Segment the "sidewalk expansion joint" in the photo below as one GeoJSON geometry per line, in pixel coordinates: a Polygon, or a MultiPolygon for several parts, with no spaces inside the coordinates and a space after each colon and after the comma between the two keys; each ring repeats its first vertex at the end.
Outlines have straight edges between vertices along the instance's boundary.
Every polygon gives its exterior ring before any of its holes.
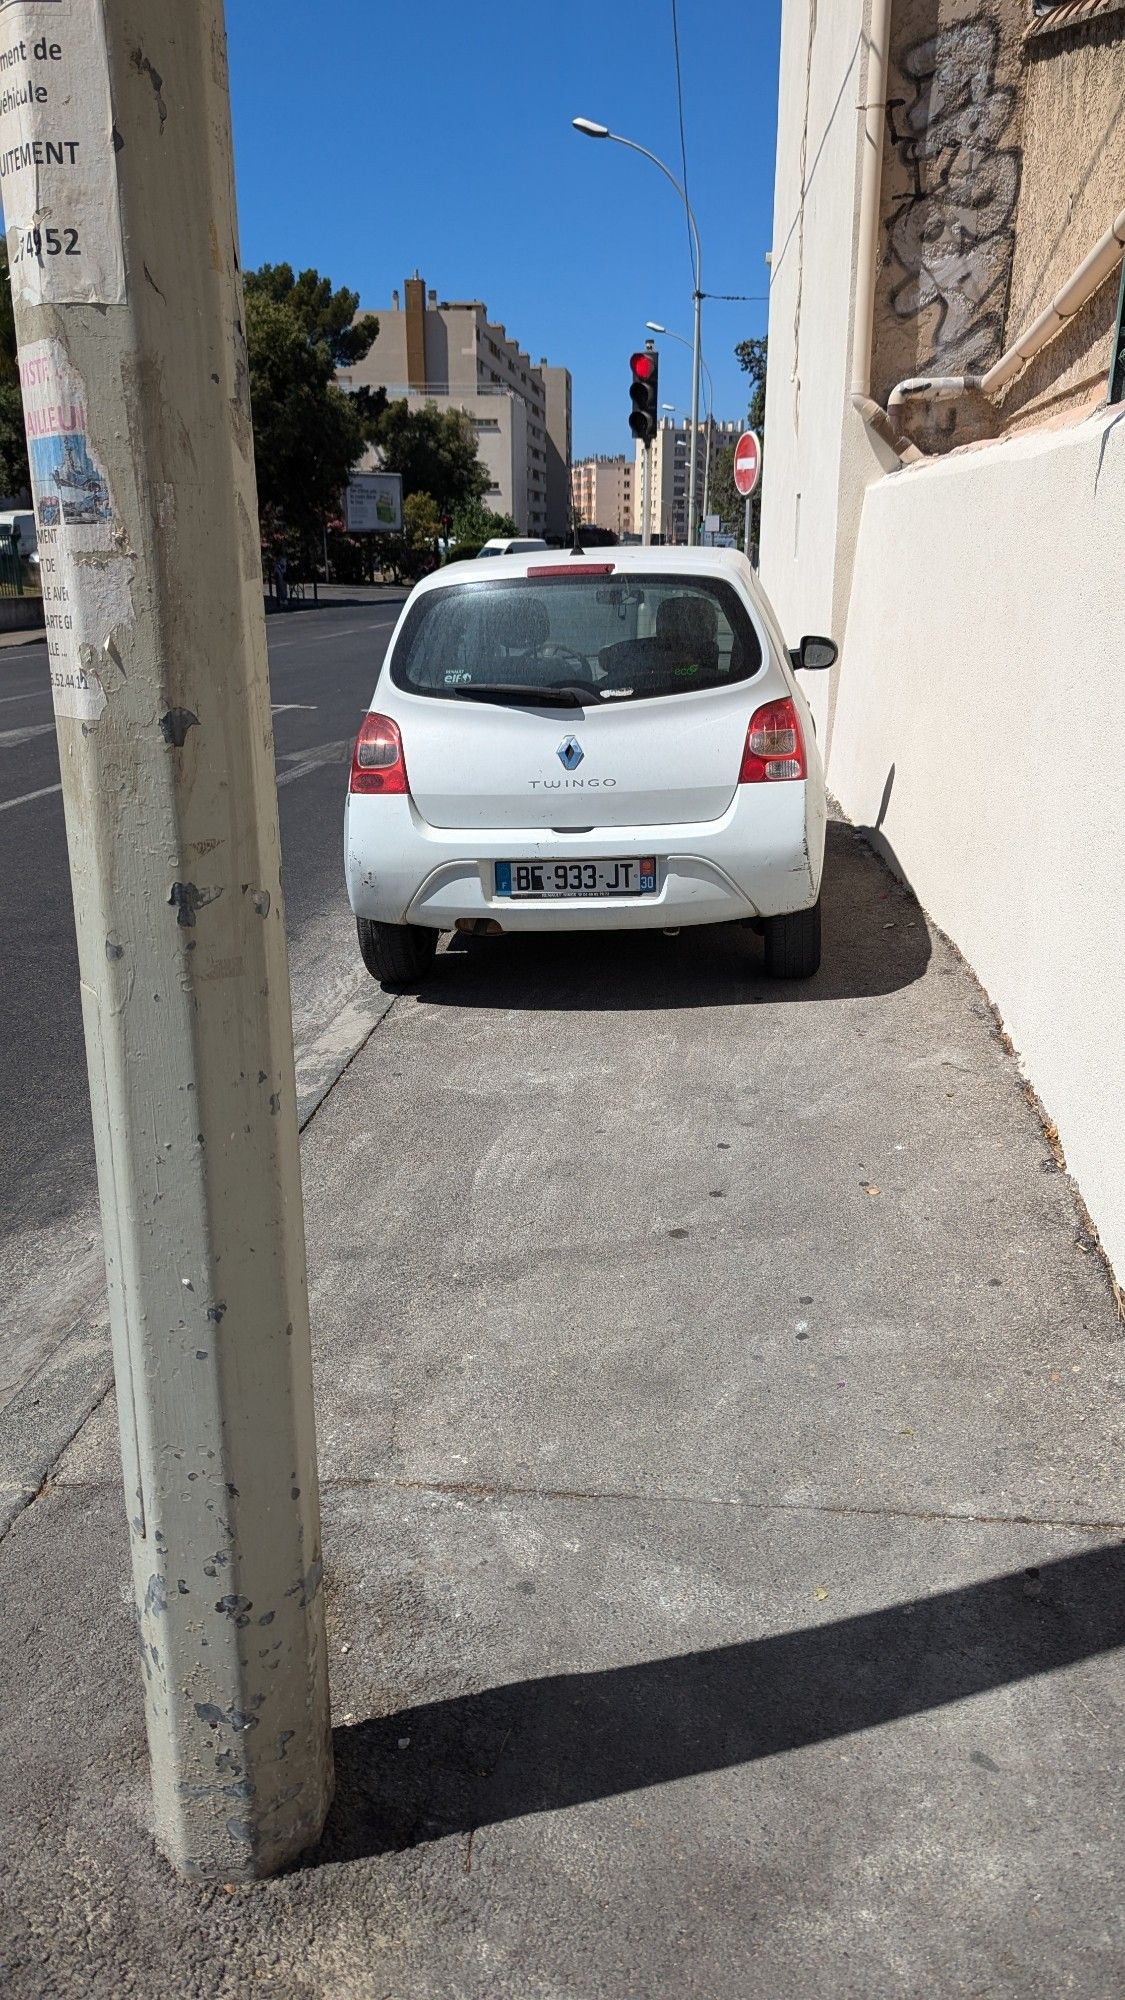
{"type": "Polygon", "coordinates": [[[321,1492],[366,1491],[430,1493],[442,1497],[491,1501],[526,1500],[568,1503],[613,1503],[743,1509],[764,1513],[803,1513],[845,1517],[1010,1526],[1023,1525],[1113,1533],[1125,1533],[1125,1520],[1095,1519],[1034,1514],[978,1512],[936,1508],[885,1507],[811,1501],[767,1500],[744,1494],[702,1494],[537,1487],[483,1482],[458,1482],[348,1477],[322,1479],[321,1492]]]}
{"type": "MultiPolygon", "coordinates": [[[[449,1482],[375,1477],[323,1477],[318,1484],[322,1496],[338,1493],[410,1493],[468,1501],[498,1502],[519,1501],[647,1506],[724,1508],[765,1514],[805,1514],[831,1517],[969,1525],[1023,1526],[1111,1534],[1125,1534],[1125,1519],[1070,1517],[1041,1514],[956,1511],[950,1509],[852,1505],[842,1503],[759,1499],[745,1494],[705,1494],[536,1487],[483,1482],[449,1482]]],[[[54,1483],[49,1472],[33,1499],[53,1484],[56,1491],[102,1491],[114,1488],[118,1481],[69,1479],[54,1483]]]]}

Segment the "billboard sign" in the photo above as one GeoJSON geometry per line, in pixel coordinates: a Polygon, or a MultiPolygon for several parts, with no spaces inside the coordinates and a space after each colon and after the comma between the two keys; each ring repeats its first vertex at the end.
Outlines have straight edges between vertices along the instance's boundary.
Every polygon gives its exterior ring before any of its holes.
{"type": "Polygon", "coordinates": [[[350,475],[345,496],[345,526],[349,534],[375,533],[402,533],[402,478],[400,474],[377,472],[361,472],[350,475]]]}

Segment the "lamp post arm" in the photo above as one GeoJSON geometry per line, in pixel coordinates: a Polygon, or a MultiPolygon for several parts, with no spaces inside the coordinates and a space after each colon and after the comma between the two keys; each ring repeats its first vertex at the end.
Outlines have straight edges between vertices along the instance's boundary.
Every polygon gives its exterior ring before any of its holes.
{"type": "Polygon", "coordinates": [[[693,251],[693,274],[696,293],[701,292],[701,251],[699,233],[694,214],[684,188],[664,162],[656,155],[639,143],[610,131],[607,135],[613,141],[639,153],[658,168],[675,189],[683,205],[689,222],[693,251]]]}
{"type": "MultiPolygon", "coordinates": [[[[710,410],[713,415],[714,400],[713,381],[712,374],[705,358],[701,355],[700,359],[703,373],[707,383],[710,410]]],[[[692,342],[685,337],[670,329],[663,326],[660,330],[661,335],[675,340],[689,351],[692,351],[692,342]]]]}
{"type": "Polygon", "coordinates": [[[687,546],[694,546],[696,542],[699,407],[702,338],[701,334],[702,280],[701,248],[698,227],[685,189],[665,163],[658,156],[637,142],[607,130],[604,136],[636,152],[656,166],[675,189],[683,204],[688,221],[693,258],[693,348],[690,447],[687,504],[687,546]]]}

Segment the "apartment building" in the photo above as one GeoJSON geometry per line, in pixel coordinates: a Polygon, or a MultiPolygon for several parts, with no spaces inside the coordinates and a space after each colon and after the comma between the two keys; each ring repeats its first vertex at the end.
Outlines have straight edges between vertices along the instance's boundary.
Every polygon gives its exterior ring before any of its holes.
{"type": "Polygon", "coordinates": [[[379,335],[364,359],[339,373],[342,388],[383,387],[390,398],[427,401],[464,410],[476,431],[479,453],[491,477],[485,503],[496,512],[511,514],[521,534],[565,533],[568,510],[571,427],[571,380],[568,370],[541,361],[537,367],[500,324],[492,322],[482,301],[442,301],[416,272],[386,307],[364,307],[379,318],[379,335]]]}
{"type": "Polygon", "coordinates": [[[579,462],[573,466],[571,482],[572,509],[575,522],[608,530],[620,535],[634,533],[633,486],[634,467],[631,460],[623,455],[597,455],[579,462]]]}
{"type": "MultiPolygon", "coordinates": [[[[687,499],[690,471],[691,424],[688,418],[677,424],[672,417],[662,418],[653,444],[649,508],[650,532],[670,543],[685,544],[688,539],[688,514],[687,499]]],[[[731,420],[700,423],[696,475],[696,519],[703,518],[708,484],[708,450],[712,469],[719,453],[735,441],[746,425],[731,420]]],[[[643,446],[637,442],[633,478],[633,528],[635,533],[643,533],[643,446]]]]}

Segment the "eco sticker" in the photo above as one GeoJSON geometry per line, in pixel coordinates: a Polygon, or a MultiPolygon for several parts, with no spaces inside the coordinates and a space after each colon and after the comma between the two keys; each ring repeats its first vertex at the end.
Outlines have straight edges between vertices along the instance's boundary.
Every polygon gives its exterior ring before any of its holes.
{"type": "Polygon", "coordinates": [[[102,0],[0,0],[0,184],[12,287],[16,298],[29,302],[121,304],[125,300],[125,272],[109,68],[102,0]]]}
{"type": "Polygon", "coordinates": [[[19,364],[39,546],[42,590],[52,692],[57,713],[95,722],[107,705],[101,670],[115,631],[133,622],[132,565],[113,503],[109,480],[89,440],[85,392],[58,339],[48,339],[20,349],[19,364]]]}

